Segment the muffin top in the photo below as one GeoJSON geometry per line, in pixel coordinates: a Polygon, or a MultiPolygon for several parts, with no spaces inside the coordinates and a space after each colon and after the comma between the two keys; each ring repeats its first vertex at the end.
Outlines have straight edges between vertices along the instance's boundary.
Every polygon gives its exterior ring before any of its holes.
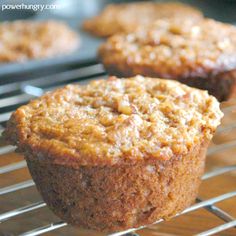
{"type": "Polygon", "coordinates": [[[197,145],[211,138],[222,116],[217,100],[205,91],[192,88],[175,81],[149,78],[137,76],[129,79],[119,79],[115,77],[111,77],[107,80],[94,81],[85,86],[71,85],[58,89],[43,96],[16,110],[9,121],[5,133],[6,139],[12,144],[17,145],[20,151],[24,153],[26,157],[64,165],[110,165],[150,160],[168,160],[176,156],[185,155],[197,145]]]}
{"type": "Polygon", "coordinates": [[[177,17],[181,19],[185,18],[189,18],[193,21],[197,21],[203,18],[202,12],[195,8],[181,3],[173,2],[165,3],[143,2],[137,2],[133,3],[111,4],[106,7],[99,15],[85,21],[82,27],[87,31],[98,36],[105,37],[110,36],[116,33],[125,32],[132,32],[140,26],[146,26],[152,23],[156,20],[162,18],[172,18],[177,17]]]}
{"type": "Polygon", "coordinates": [[[133,33],[116,35],[108,39],[108,41],[102,45],[99,51],[99,55],[106,68],[112,69],[120,75],[129,76],[140,74],[147,76],[157,77],[172,78],[176,79],[181,78],[197,77],[204,78],[223,72],[231,70],[236,68],[236,28],[232,25],[221,23],[213,20],[207,19],[197,22],[189,20],[170,19],[168,20],[157,20],[152,26],[140,29],[133,33]]]}
{"type": "Polygon", "coordinates": [[[53,21],[45,21],[41,22],[29,21],[16,21],[12,22],[8,22],[0,23],[0,62],[20,62],[32,59],[44,58],[54,56],[61,54],[65,54],[69,53],[77,48],[78,44],[78,37],[76,33],[71,30],[68,26],[61,22],[53,21]]]}

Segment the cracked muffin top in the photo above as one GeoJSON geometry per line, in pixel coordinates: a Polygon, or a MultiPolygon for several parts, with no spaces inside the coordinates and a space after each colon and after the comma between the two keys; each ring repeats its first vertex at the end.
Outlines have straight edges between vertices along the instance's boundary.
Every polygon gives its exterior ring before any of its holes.
{"type": "Polygon", "coordinates": [[[197,21],[203,19],[203,15],[201,11],[195,8],[185,4],[175,2],[165,3],[141,2],[137,2],[133,3],[111,4],[106,7],[99,15],[85,21],[82,27],[87,31],[95,35],[102,37],[106,37],[122,32],[132,32],[140,26],[145,26],[149,25],[158,19],[163,18],[172,18],[177,17],[181,19],[188,18],[193,21],[197,21]]]}
{"type": "Polygon", "coordinates": [[[84,86],[70,85],[46,94],[40,98],[32,101],[16,110],[11,117],[7,125],[5,136],[10,143],[18,146],[19,151],[24,153],[27,157],[64,165],[108,165],[130,163],[149,160],[168,160],[176,156],[185,155],[197,145],[211,138],[222,116],[217,100],[205,91],[192,88],[175,81],[159,79],[145,78],[140,75],[133,78],[121,79],[112,76],[107,80],[100,80],[94,81],[84,86]]]}
{"type": "Polygon", "coordinates": [[[66,54],[71,52],[77,48],[79,42],[77,34],[70,29],[67,25],[61,22],[53,21],[45,21],[41,22],[29,21],[15,21],[13,22],[5,22],[0,24],[0,62],[20,62],[25,61],[31,59],[37,59],[50,57],[55,56],[62,54],[66,54]]]}
{"type": "Polygon", "coordinates": [[[133,33],[116,35],[108,39],[101,47],[99,51],[99,55],[103,63],[109,72],[114,71],[116,75],[127,76],[132,76],[138,74],[148,76],[179,79],[177,78],[185,78],[194,77],[206,78],[212,75],[231,70],[236,68],[236,27],[232,25],[221,23],[213,20],[207,19],[197,22],[193,22],[190,20],[168,19],[170,20],[159,20],[149,27],[140,29],[133,33]]]}

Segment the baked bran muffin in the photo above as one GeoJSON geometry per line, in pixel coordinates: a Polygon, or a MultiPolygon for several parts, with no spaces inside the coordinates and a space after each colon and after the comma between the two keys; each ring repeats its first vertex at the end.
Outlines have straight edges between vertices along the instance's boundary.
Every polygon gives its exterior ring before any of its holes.
{"type": "Polygon", "coordinates": [[[56,214],[68,223],[81,227],[109,232],[131,228],[152,223],[161,218],[168,219],[189,206],[196,198],[200,181],[204,168],[206,149],[222,116],[217,100],[204,91],[188,87],[177,82],[160,79],[145,78],[141,76],[127,79],[119,79],[111,76],[108,80],[100,80],[92,82],[85,86],[71,85],[58,89],[43,96],[16,110],[11,117],[4,134],[9,143],[17,146],[19,152],[23,153],[34,181],[44,200],[52,210],[56,214]]]}
{"type": "Polygon", "coordinates": [[[13,22],[6,22],[0,23],[0,63],[9,62],[21,62],[26,61],[32,59],[38,59],[50,57],[54,57],[62,54],[66,54],[70,53],[75,50],[78,46],[79,42],[77,34],[70,29],[67,25],[61,22],[53,21],[45,21],[41,22],[31,21],[15,21],[13,22]]]}
{"type": "Polygon", "coordinates": [[[125,77],[133,76],[139,74],[146,76],[172,79],[177,80],[190,86],[206,90],[220,101],[226,100],[235,94],[236,86],[236,27],[232,25],[221,23],[213,20],[207,19],[195,23],[190,20],[185,20],[172,19],[168,20],[158,20],[150,27],[140,29],[134,33],[116,35],[108,39],[101,47],[99,51],[99,56],[106,69],[110,74],[125,77]]]}
{"type": "Polygon", "coordinates": [[[99,15],[87,20],[83,24],[83,29],[97,36],[103,37],[107,37],[113,35],[117,33],[126,32],[132,32],[140,26],[147,26],[153,23],[155,20],[165,18],[173,18],[177,17],[181,19],[187,18],[196,21],[201,20],[203,17],[203,13],[199,10],[186,4],[174,2],[163,3],[147,2],[137,2],[133,3],[111,4],[106,7],[99,15]]]}

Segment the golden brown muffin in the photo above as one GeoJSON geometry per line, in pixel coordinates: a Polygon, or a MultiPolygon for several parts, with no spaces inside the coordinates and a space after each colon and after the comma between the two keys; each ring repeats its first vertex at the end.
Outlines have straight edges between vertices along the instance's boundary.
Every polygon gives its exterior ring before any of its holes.
{"type": "Polygon", "coordinates": [[[4,135],[10,144],[17,145],[19,151],[24,154],[30,171],[38,189],[45,201],[55,213],[68,223],[82,227],[105,231],[121,230],[151,223],[161,218],[168,219],[191,204],[196,198],[201,177],[203,173],[206,149],[222,116],[217,100],[206,92],[183,85],[175,81],[147,78],[138,76],[130,79],[119,79],[112,77],[108,80],[95,81],[85,86],[70,85],[47,94],[21,107],[11,116],[4,135]]]}
{"type": "Polygon", "coordinates": [[[148,28],[140,30],[130,34],[120,34],[109,38],[107,42],[102,45],[99,51],[99,55],[105,67],[110,74],[114,75],[127,77],[139,74],[152,77],[159,77],[177,80],[190,86],[206,90],[220,101],[228,100],[235,92],[236,86],[236,29],[234,26],[207,19],[197,23],[191,22],[193,21],[172,19],[173,20],[159,20],[154,24],[148,28]]]}
{"type": "Polygon", "coordinates": [[[21,62],[32,59],[37,59],[51,57],[70,53],[75,50],[78,46],[79,41],[76,33],[71,30],[68,26],[61,22],[53,21],[34,22],[32,21],[15,21],[13,22],[5,22],[0,24],[0,62],[21,62]]]}
{"type": "Polygon", "coordinates": [[[132,32],[140,26],[147,26],[153,23],[155,20],[163,18],[173,18],[177,17],[181,19],[188,18],[194,21],[202,20],[203,16],[202,12],[195,8],[185,4],[174,2],[163,3],[145,2],[137,2],[133,3],[111,4],[106,7],[99,15],[85,21],[83,25],[83,29],[97,36],[103,37],[107,37],[113,35],[117,33],[126,32],[132,32]]]}

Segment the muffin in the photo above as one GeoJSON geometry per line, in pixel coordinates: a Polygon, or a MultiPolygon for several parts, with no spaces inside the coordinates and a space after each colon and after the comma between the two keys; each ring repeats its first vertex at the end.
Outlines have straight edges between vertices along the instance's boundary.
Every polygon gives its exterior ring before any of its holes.
{"type": "Polygon", "coordinates": [[[152,223],[159,219],[168,219],[190,205],[196,198],[201,177],[203,173],[206,150],[216,128],[220,123],[222,115],[217,100],[204,91],[188,87],[177,82],[160,79],[145,78],[141,76],[127,79],[119,79],[111,76],[108,80],[98,80],[84,86],[70,85],[49,93],[16,110],[11,117],[4,134],[8,143],[18,146],[18,151],[24,154],[26,160],[33,179],[44,200],[55,214],[70,224],[86,228],[109,232],[131,228],[152,223]]]}
{"type": "Polygon", "coordinates": [[[171,20],[158,20],[150,27],[140,29],[134,33],[126,34],[119,34],[110,38],[100,47],[99,56],[106,69],[110,74],[120,76],[127,77],[139,74],[151,77],[159,77],[177,80],[190,86],[206,90],[208,90],[210,94],[215,96],[220,102],[228,99],[235,94],[236,86],[236,28],[231,25],[222,23],[208,19],[203,20],[197,23],[187,20],[169,19],[171,20]]]}
{"type": "Polygon", "coordinates": [[[134,3],[111,4],[106,7],[99,15],[87,20],[83,24],[83,28],[87,31],[94,35],[102,37],[107,37],[113,35],[117,33],[126,32],[132,32],[140,26],[147,26],[153,23],[155,20],[165,18],[172,18],[177,17],[181,19],[187,18],[196,21],[200,20],[204,17],[201,11],[195,8],[185,4],[174,2],[163,3],[147,2],[136,2],[134,3]]]}
{"type": "Polygon", "coordinates": [[[75,50],[78,46],[79,41],[76,33],[71,30],[68,26],[61,22],[53,21],[45,21],[41,22],[29,21],[15,21],[13,22],[6,22],[0,23],[0,44],[1,48],[0,53],[0,63],[9,62],[20,62],[32,59],[38,59],[56,56],[63,54],[68,54],[75,50]]]}

